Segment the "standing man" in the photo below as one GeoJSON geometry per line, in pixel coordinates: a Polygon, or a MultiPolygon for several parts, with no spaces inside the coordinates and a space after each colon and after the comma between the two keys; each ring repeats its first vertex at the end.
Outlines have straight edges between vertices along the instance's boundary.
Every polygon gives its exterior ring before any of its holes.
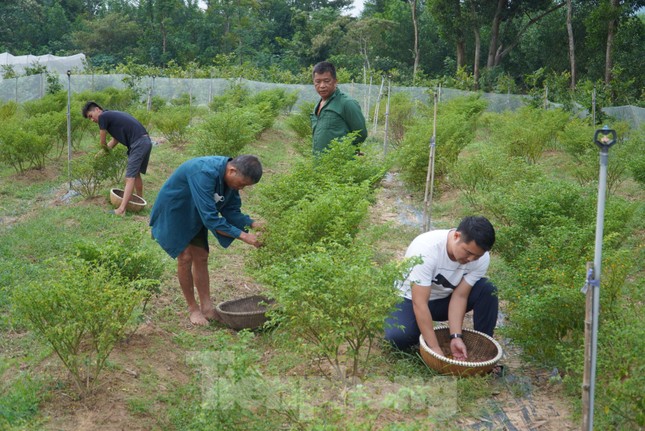
{"type": "Polygon", "coordinates": [[[89,100],[82,109],[82,116],[98,124],[100,129],[100,145],[107,151],[113,148],[120,142],[127,147],[128,161],[126,171],[126,179],[122,204],[113,212],[118,215],[124,215],[129,201],[135,189],[138,196],[143,197],[143,184],[141,175],[146,173],[152,146],[151,140],[144,126],[132,116],[124,112],[105,110],[95,102],[89,100]],[[106,137],[109,132],[111,139],[108,143],[106,137]]]}
{"type": "Polygon", "coordinates": [[[313,69],[313,81],[315,89],[321,98],[314,108],[311,118],[313,137],[313,152],[315,156],[327,149],[331,141],[336,138],[340,138],[351,132],[358,132],[353,144],[357,146],[367,138],[366,122],[358,102],[341,91],[337,86],[336,70],[332,63],[324,61],[315,65],[313,69]]]}
{"type": "Polygon", "coordinates": [[[400,349],[407,349],[417,344],[421,333],[429,348],[438,354],[443,356],[434,331],[433,321],[448,321],[450,330],[451,352],[456,360],[467,360],[468,353],[462,338],[462,327],[465,313],[473,310],[474,329],[492,336],[496,324],[498,312],[498,299],[496,295],[496,288],[485,276],[490,260],[489,252],[495,241],[495,232],[493,226],[486,218],[479,216],[469,216],[462,220],[456,230],[436,230],[424,233],[416,237],[407,249],[406,257],[420,257],[423,262],[413,267],[409,275],[399,286],[403,300],[387,320],[385,338],[400,349]]]}
{"type": "Polygon", "coordinates": [[[257,183],[262,175],[262,167],[260,161],[253,155],[242,155],[233,159],[219,156],[200,157],[186,161],[170,176],[160,190],[152,210],[150,222],[153,236],[163,249],[173,258],[177,258],[177,274],[179,283],[188,305],[190,322],[195,325],[207,325],[209,320],[217,320],[218,316],[210,296],[208,261],[209,248],[208,241],[208,230],[213,233],[222,247],[227,248],[236,238],[255,247],[261,246],[257,236],[247,232],[247,227],[260,228],[259,224],[241,212],[241,202],[239,190],[257,183]],[[199,306],[194,295],[194,287],[198,290],[199,306]]]}

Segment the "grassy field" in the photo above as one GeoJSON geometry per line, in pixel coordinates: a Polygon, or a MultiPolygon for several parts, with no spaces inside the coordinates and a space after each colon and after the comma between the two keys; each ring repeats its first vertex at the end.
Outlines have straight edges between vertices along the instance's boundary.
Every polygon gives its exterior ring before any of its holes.
{"type": "MultiPolygon", "coordinates": [[[[148,225],[149,209],[120,218],[110,214],[107,191],[97,198],[62,200],[69,188],[65,160],[56,161],[44,170],[18,175],[6,168],[0,172],[0,375],[0,412],[8,429],[49,430],[263,430],[286,429],[319,430],[398,430],[518,429],[562,430],[574,428],[568,400],[562,396],[557,374],[521,362],[518,350],[505,339],[507,374],[505,378],[481,377],[458,379],[437,376],[415,355],[394,352],[380,343],[358,387],[328,378],[330,371],[324,363],[307,359],[289,350],[288,335],[276,330],[237,333],[215,323],[205,328],[191,326],[175,275],[175,263],[151,240],[148,225]],[[15,283],[37,280],[41,276],[39,263],[48,258],[72,253],[78,241],[119,241],[127,237],[136,238],[140,248],[156,253],[164,263],[165,275],[160,294],[153,297],[136,331],[116,345],[93,393],[79,398],[65,369],[50,349],[11,317],[10,290],[15,283]]],[[[381,227],[373,234],[373,244],[386,256],[399,257],[420,228],[404,220],[419,213],[422,202],[417,195],[407,193],[394,172],[381,185],[368,222],[381,227]]],[[[235,243],[226,250],[211,245],[210,269],[212,297],[217,302],[264,291],[262,286],[245,272],[245,262],[253,250],[244,243],[235,243]]],[[[285,173],[299,156],[293,148],[295,138],[280,121],[246,150],[261,157],[266,172],[262,182],[270,182],[272,177],[285,173]]],[[[150,203],[169,174],[189,156],[184,148],[161,144],[153,148],[149,172],[144,178],[145,197],[150,203]]],[[[462,201],[443,193],[432,206],[434,227],[452,227],[460,212],[462,201]]],[[[243,191],[244,210],[252,215],[258,200],[253,187],[243,191]]]]}

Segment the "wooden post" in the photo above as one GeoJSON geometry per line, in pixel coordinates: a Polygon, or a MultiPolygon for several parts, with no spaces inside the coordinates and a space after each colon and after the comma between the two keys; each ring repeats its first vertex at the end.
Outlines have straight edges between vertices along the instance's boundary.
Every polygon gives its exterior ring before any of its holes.
{"type": "Polygon", "coordinates": [[[590,396],[591,374],[591,355],[592,333],[592,321],[593,289],[589,282],[594,279],[593,272],[593,262],[587,262],[586,269],[587,280],[585,286],[586,292],[584,332],[585,341],[584,342],[584,369],[582,387],[582,430],[587,431],[589,427],[590,413],[590,396]]]}

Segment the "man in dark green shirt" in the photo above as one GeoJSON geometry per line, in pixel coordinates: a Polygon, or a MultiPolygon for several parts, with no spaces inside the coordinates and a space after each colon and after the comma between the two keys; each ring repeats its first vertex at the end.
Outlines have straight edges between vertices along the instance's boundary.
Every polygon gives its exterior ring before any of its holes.
{"type": "Polygon", "coordinates": [[[336,70],[333,64],[328,62],[320,62],[313,67],[313,81],[315,89],[321,98],[315,106],[311,118],[313,137],[313,151],[315,155],[327,149],[331,141],[336,138],[341,138],[351,132],[358,132],[353,144],[357,146],[367,138],[366,122],[358,102],[337,88],[336,70]]]}

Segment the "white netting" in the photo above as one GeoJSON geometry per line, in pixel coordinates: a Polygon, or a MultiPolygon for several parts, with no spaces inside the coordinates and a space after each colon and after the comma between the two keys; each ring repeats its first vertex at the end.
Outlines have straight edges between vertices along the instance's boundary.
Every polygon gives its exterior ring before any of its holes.
{"type": "MultiPolygon", "coordinates": [[[[317,100],[317,95],[312,85],[268,83],[242,79],[206,78],[182,78],[144,77],[136,84],[141,93],[143,102],[151,95],[171,100],[188,93],[196,105],[208,105],[215,96],[221,95],[237,83],[243,85],[253,93],[276,88],[282,88],[288,92],[296,92],[298,96],[296,107],[304,102],[313,102],[317,100]]],[[[43,74],[0,80],[0,100],[5,101],[13,100],[20,103],[42,97],[46,91],[46,81],[43,74]]],[[[108,87],[125,88],[124,78],[129,76],[120,74],[102,75],[87,75],[72,73],[69,77],[64,73],[60,73],[59,79],[64,88],[69,84],[73,93],[85,91],[99,91],[108,87]]],[[[380,97],[386,97],[387,84],[381,89],[380,83],[371,85],[352,83],[345,83],[340,86],[342,90],[356,99],[361,105],[364,112],[371,112],[380,97]]],[[[527,104],[528,96],[511,94],[479,93],[488,103],[487,111],[498,112],[517,109],[527,104]]],[[[614,118],[628,122],[634,128],[640,127],[645,120],[645,108],[633,106],[603,107],[604,112],[614,118]]],[[[431,104],[432,92],[438,90],[422,87],[401,87],[395,86],[390,88],[391,93],[407,93],[412,99],[431,104]]],[[[440,100],[445,101],[456,97],[475,94],[474,92],[445,88],[440,88],[440,100]]],[[[589,114],[582,110],[578,115],[583,117],[589,114]]],[[[549,103],[549,107],[558,107],[556,103],[549,103]]]]}
{"type": "Polygon", "coordinates": [[[38,56],[30,55],[15,56],[6,52],[0,54],[0,66],[10,66],[15,73],[19,74],[23,73],[26,67],[33,67],[39,65],[45,66],[51,72],[65,73],[69,70],[82,70],[84,67],[85,55],[81,53],[70,56],[55,56],[50,54],[38,56]]]}

